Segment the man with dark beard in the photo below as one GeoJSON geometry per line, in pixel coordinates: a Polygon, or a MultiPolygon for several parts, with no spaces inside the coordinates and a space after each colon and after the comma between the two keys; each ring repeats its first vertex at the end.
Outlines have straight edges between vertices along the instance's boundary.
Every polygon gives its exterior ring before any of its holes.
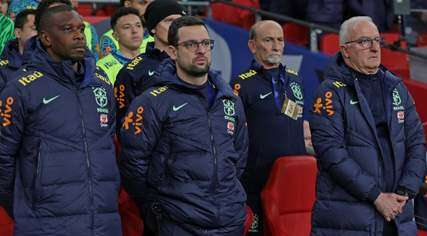
{"type": "Polygon", "coordinates": [[[277,23],[269,20],[259,22],[252,26],[249,36],[248,46],[254,57],[250,68],[230,82],[235,94],[240,96],[244,105],[248,123],[249,137],[250,142],[249,149],[248,165],[242,179],[248,195],[248,204],[256,215],[249,231],[250,235],[262,235],[262,210],[260,200],[260,193],[268,178],[273,162],[279,157],[289,155],[299,155],[306,154],[306,146],[310,149],[311,145],[309,134],[308,121],[303,123],[308,133],[304,134],[302,113],[304,103],[302,85],[302,79],[292,70],[282,65],[284,46],[284,39],[282,27],[277,23]],[[305,143],[304,135],[307,137],[307,142],[305,143]]]}
{"type": "Polygon", "coordinates": [[[158,236],[214,235],[235,236],[243,234],[246,194],[239,180],[246,163],[248,142],[245,117],[241,101],[223,81],[218,74],[209,71],[213,43],[203,22],[197,18],[184,16],[175,20],[170,26],[168,37],[171,59],[164,62],[159,70],[160,74],[155,87],[148,90],[133,100],[125,117],[121,131],[122,150],[121,155],[121,172],[126,190],[136,201],[142,212],[146,226],[157,231],[158,236]]]}

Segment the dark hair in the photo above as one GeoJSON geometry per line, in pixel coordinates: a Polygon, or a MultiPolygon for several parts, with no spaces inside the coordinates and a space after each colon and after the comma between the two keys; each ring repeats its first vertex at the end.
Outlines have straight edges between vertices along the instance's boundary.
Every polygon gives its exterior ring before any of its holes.
{"type": "Polygon", "coordinates": [[[71,12],[75,10],[71,7],[67,5],[58,5],[60,6],[51,7],[46,9],[42,15],[41,13],[39,24],[37,29],[40,33],[41,30],[44,30],[50,27],[51,23],[50,18],[51,20],[52,16],[58,13],[65,12],[71,12]]]}
{"type": "Polygon", "coordinates": [[[129,1],[127,0],[120,0],[120,6],[123,7],[126,1],[129,1]]]}
{"type": "Polygon", "coordinates": [[[36,29],[39,30],[40,21],[42,16],[48,8],[50,8],[51,5],[56,4],[63,4],[71,8],[72,8],[72,5],[70,1],[68,0],[42,0],[38,6],[37,9],[35,20],[36,29]]]}
{"type": "Polygon", "coordinates": [[[182,17],[175,19],[170,26],[168,33],[168,41],[170,45],[177,46],[179,40],[178,36],[178,32],[180,28],[188,26],[199,26],[197,25],[203,26],[207,29],[207,28],[204,22],[198,18],[191,16],[182,16],[182,17]]]}
{"type": "Polygon", "coordinates": [[[139,12],[138,10],[130,7],[120,7],[112,16],[110,20],[110,24],[112,29],[114,30],[115,25],[116,26],[118,19],[124,16],[133,14],[137,16],[138,17],[140,17],[139,12]]]}
{"type": "Polygon", "coordinates": [[[28,22],[28,18],[26,18],[30,15],[36,15],[36,10],[34,9],[26,9],[20,12],[20,13],[16,15],[14,23],[14,27],[17,28],[22,29],[24,25],[24,24],[28,22]]]}

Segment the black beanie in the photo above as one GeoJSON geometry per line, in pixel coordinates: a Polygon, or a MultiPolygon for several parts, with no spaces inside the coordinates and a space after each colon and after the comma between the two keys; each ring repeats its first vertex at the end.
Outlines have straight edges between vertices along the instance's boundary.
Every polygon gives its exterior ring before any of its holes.
{"type": "Polygon", "coordinates": [[[157,24],[165,18],[171,15],[179,14],[182,15],[186,15],[184,10],[176,1],[172,0],[155,0],[148,5],[144,15],[145,22],[145,26],[150,34],[151,36],[152,34],[152,29],[156,27],[157,24]]]}

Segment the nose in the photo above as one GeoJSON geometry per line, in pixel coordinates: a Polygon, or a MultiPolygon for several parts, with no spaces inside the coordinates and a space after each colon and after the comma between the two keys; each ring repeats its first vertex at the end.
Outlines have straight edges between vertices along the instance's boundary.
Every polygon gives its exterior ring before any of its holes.
{"type": "Polygon", "coordinates": [[[80,40],[78,41],[82,40],[85,40],[85,36],[84,33],[78,30],[77,30],[75,34],[74,35],[74,39],[76,40],[80,40]]]}

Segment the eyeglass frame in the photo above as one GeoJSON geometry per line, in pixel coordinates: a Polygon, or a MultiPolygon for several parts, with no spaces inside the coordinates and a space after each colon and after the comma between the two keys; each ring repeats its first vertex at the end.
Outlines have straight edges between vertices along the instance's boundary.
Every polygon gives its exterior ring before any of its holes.
{"type": "Polygon", "coordinates": [[[344,44],[356,43],[360,45],[361,47],[365,49],[370,48],[373,46],[374,41],[380,45],[381,48],[384,44],[384,38],[379,36],[374,38],[365,37],[361,37],[358,39],[350,41],[345,42],[344,44]],[[363,46],[363,41],[367,42],[368,43],[367,45],[369,46],[363,46]]]}
{"type": "Polygon", "coordinates": [[[194,52],[198,49],[201,48],[205,49],[209,49],[210,52],[213,49],[215,40],[211,39],[204,39],[200,41],[194,40],[187,40],[176,44],[175,46],[182,46],[186,48],[186,49],[191,51],[194,52]],[[205,41],[209,41],[209,47],[207,46],[202,46],[205,41]],[[194,42],[196,45],[195,49],[194,47],[193,49],[191,45],[188,45],[189,43],[193,44],[194,42]]]}

